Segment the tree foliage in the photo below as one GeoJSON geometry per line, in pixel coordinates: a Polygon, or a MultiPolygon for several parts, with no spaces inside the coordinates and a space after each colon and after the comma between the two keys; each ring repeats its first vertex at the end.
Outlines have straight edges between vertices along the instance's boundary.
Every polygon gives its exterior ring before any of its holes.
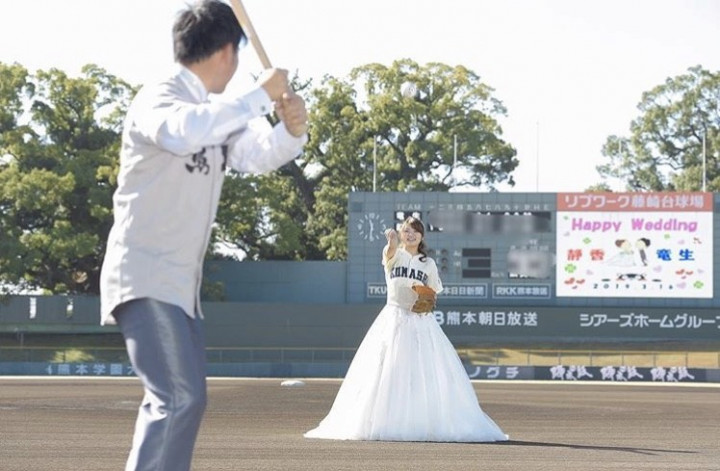
{"type": "MultiPolygon", "coordinates": [[[[306,170],[307,162],[300,158],[290,162],[276,171],[266,175],[240,175],[232,172],[226,177],[216,219],[215,229],[213,233],[214,251],[208,256],[217,258],[227,256],[222,253],[241,251],[244,257],[250,260],[316,260],[325,258],[316,243],[316,238],[305,230],[315,205],[315,180],[306,170]]],[[[305,94],[312,84],[294,77],[293,87],[299,94],[305,94]]],[[[269,116],[267,125],[277,124],[275,116],[269,116]]]]}
{"type": "Polygon", "coordinates": [[[630,123],[630,136],[609,136],[603,148],[603,155],[610,161],[596,168],[603,178],[616,179],[624,183],[628,191],[700,191],[703,186],[703,160],[705,160],[705,178],[707,191],[720,191],[720,72],[712,72],[697,66],[688,69],[687,73],[667,79],[664,83],[643,94],[638,107],[641,115],[630,123]]]}
{"type": "MultiPolygon", "coordinates": [[[[307,99],[310,112],[310,137],[302,155],[273,173],[261,176],[229,174],[225,182],[208,256],[219,258],[240,250],[250,260],[345,260],[347,253],[347,201],[349,191],[354,191],[424,191],[445,191],[467,185],[493,190],[499,182],[513,183],[511,174],[518,164],[514,148],[502,140],[502,130],[497,119],[507,113],[501,102],[492,96],[492,89],[469,69],[436,64],[421,66],[407,59],[386,66],[373,64],[355,68],[347,78],[325,77],[318,87],[294,77],[294,88],[307,99]],[[416,96],[402,96],[399,86],[408,80],[418,87],[416,96]]],[[[56,69],[31,74],[20,65],[0,65],[0,231],[0,284],[43,289],[50,293],[99,293],[99,274],[108,231],[112,223],[112,194],[116,187],[122,119],[137,88],[91,64],[75,79],[56,69]]]]}
{"type": "Polygon", "coordinates": [[[112,194],[115,184],[121,122],[134,90],[128,84],[92,64],[84,67],[80,78],[70,78],[60,70],[38,71],[34,76],[18,64],[9,65],[0,63],[0,217],[0,230],[3,235],[0,244],[0,279],[3,283],[23,288],[41,288],[53,293],[75,292],[97,293],[100,264],[104,253],[105,239],[112,221],[112,194]]]}
{"type": "Polygon", "coordinates": [[[253,256],[267,256],[270,240],[277,258],[344,260],[347,255],[347,194],[352,191],[443,191],[466,186],[493,190],[498,182],[513,183],[511,173],[518,165],[515,148],[502,140],[502,130],[497,119],[507,113],[502,103],[492,96],[492,90],[473,72],[461,66],[453,67],[437,63],[421,66],[410,60],[400,60],[389,66],[371,64],[355,68],[347,78],[325,77],[317,88],[302,87],[310,110],[310,138],[301,158],[272,175],[252,180],[258,195],[263,195],[264,215],[256,208],[238,207],[232,218],[241,229],[233,232],[234,239],[222,237],[228,245],[240,247],[253,256]],[[415,83],[419,92],[414,96],[403,96],[399,90],[404,82],[415,83]],[[251,212],[256,219],[238,217],[241,212],[251,212]]]}

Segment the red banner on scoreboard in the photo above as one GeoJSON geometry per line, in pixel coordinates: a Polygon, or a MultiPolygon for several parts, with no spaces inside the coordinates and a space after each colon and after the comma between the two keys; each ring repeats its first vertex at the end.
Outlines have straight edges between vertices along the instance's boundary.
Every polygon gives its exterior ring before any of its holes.
{"type": "Polygon", "coordinates": [[[706,192],[634,192],[624,193],[603,192],[599,193],[557,193],[557,211],[664,211],[684,212],[713,211],[713,194],[706,192]]]}

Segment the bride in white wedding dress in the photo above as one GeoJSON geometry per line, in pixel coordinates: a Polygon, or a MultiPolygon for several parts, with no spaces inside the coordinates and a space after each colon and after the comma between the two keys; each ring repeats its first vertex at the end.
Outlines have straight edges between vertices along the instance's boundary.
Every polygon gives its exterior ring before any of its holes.
{"type": "Polygon", "coordinates": [[[427,285],[437,293],[443,289],[435,262],[425,252],[423,223],[419,219],[410,217],[401,225],[399,237],[395,230],[385,231],[388,242],[383,251],[383,262],[387,287],[387,301],[358,348],[329,413],[317,427],[305,433],[308,438],[363,440],[452,442],[487,442],[508,440],[507,436],[481,408],[467,373],[454,348],[431,313],[434,297],[429,306],[422,306],[412,285],[427,285]]]}

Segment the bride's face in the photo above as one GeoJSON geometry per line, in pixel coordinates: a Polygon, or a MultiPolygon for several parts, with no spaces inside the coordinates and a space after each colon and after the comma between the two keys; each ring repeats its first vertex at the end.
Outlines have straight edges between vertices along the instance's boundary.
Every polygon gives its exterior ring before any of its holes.
{"type": "Polygon", "coordinates": [[[400,239],[403,244],[406,248],[417,248],[422,240],[422,234],[414,229],[410,225],[406,225],[401,228],[400,234],[400,239]]]}

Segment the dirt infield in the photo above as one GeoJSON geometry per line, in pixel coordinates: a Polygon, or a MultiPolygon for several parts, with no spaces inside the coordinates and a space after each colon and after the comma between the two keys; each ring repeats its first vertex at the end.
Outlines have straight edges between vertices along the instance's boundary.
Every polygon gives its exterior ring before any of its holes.
{"type": "MultiPolygon", "coordinates": [[[[309,440],[301,435],[325,416],[340,384],[338,380],[307,380],[303,387],[282,387],[280,379],[209,379],[209,404],[195,453],[193,470],[289,470],[293,471],[486,470],[514,471],[525,470],[720,470],[720,384],[674,386],[654,384],[561,383],[506,381],[473,383],[484,409],[510,435],[511,441],[495,444],[410,443],[309,440]]],[[[0,468],[4,471],[79,471],[122,470],[130,442],[137,407],[143,391],[137,379],[18,378],[0,378],[0,468]]]]}

